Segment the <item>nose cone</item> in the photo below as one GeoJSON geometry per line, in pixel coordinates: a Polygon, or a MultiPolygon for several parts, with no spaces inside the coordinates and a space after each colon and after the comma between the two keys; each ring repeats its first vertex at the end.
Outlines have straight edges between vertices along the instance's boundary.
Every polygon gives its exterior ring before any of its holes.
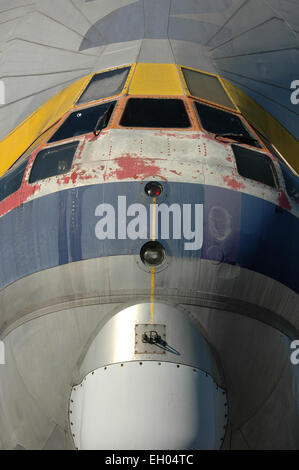
{"type": "Polygon", "coordinates": [[[72,389],[70,408],[70,422],[75,445],[79,449],[219,449],[224,437],[227,409],[225,392],[218,387],[211,376],[197,368],[168,362],[148,361],[131,361],[102,367],[88,374],[81,383],[72,389]]]}

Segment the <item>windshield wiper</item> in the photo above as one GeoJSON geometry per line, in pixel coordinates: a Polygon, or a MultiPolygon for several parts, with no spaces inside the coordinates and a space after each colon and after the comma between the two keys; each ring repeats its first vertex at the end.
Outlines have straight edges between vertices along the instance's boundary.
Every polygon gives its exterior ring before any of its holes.
{"type": "Polygon", "coordinates": [[[248,144],[252,144],[256,146],[259,146],[259,142],[255,139],[253,137],[242,135],[244,134],[227,133],[224,133],[220,134],[215,134],[215,139],[219,141],[219,137],[230,139],[240,143],[248,144]]]}
{"type": "Polygon", "coordinates": [[[107,109],[100,117],[97,122],[95,127],[93,131],[94,135],[97,136],[99,135],[102,129],[106,127],[111,116],[114,105],[114,103],[111,103],[111,104],[107,109]],[[98,130],[99,125],[100,125],[103,120],[104,119],[105,119],[102,127],[98,130]]]}

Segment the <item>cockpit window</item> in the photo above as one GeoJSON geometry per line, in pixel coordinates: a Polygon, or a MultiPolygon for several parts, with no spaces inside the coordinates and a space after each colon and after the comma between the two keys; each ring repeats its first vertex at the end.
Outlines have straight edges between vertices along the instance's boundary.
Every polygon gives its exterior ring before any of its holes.
{"type": "Polygon", "coordinates": [[[285,164],[279,162],[284,178],[286,189],[289,196],[296,204],[299,204],[299,177],[294,174],[285,164]]]}
{"type": "Polygon", "coordinates": [[[58,141],[93,132],[96,128],[98,131],[106,127],[108,124],[114,108],[116,101],[109,102],[96,106],[78,110],[70,114],[62,124],[60,127],[49,140],[49,143],[58,141]],[[102,116],[104,117],[99,123],[99,121],[102,116]]]}
{"type": "Polygon", "coordinates": [[[38,153],[33,164],[31,172],[29,179],[29,183],[33,183],[40,180],[69,172],[72,166],[73,158],[77,149],[79,142],[72,142],[70,143],[50,148],[46,148],[38,153]]]}
{"type": "Polygon", "coordinates": [[[13,165],[0,179],[0,201],[1,201],[10,195],[15,192],[20,188],[23,178],[24,173],[28,162],[29,157],[26,158],[22,158],[13,165]]]}
{"type": "Polygon", "coordinates": [[[238,140],[241,142],[242,137],[244,142],[259,148],[261,147],[258,141],[254,137],[238,115],[203,104],[199,102],[195,102],[196,109],[202,125],[205,130],[218,136],[221,137],[231,138],[233,140],[238,140]]]}
{"type": "Polygon", "coordinates": [[[188,88],[191,95],[232,109],[236,109],[234,105],[224,89],[218,78],[218,77],[208,74],[189,69],[182,67],[182,72],[188,88]]]}
{"type": "Polygon", "coordinates": [[[276,187],[276,182],[275,171],[271,159],[265,154],[249,149],[249,148],[233,144],[232,149],[235,157],[237,168],[239,174],[244,177],[264,184],[272,187],[276,187]]]}
{"type": "Polygon", "coordinates": [[[127,127],[141,127],[164,128],[186,128],[191,126],[190,121],[183,101],[179,99],[131,98],[128,101],[122,117],[120,124],[127,127]]]}
{"type": "Polygon", "coordinates": [[[120,94],[124,86],[130,70],[130,67],[124,67],[126,68],[117,69],[95,74],[90,81],[87,87],[82,94],[76,104],[82,104],[97,100],[111,96],[115,95],[120,94]]]}

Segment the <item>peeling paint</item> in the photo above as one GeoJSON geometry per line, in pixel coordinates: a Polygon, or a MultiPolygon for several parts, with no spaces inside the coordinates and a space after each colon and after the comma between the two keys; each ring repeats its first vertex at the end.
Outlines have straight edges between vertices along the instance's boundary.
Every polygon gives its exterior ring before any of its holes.
{"type": "Polygon", "coordinates": [[[292,208],[284,191],[280,191],[278,197],[278,201],[280,206],[285,209],[287,210],[291,210],[292,208]]]}
{"type": "Polygon", "coordinates": [[[69,175],[67,174],[62,176],[62,177],[57,179],[57,183],[60,184],[68,184],[71,182],[76,185],[77,179],[84,180],[88,180],[92,178],[96,178],[97,176],[98,175],[86,174],[86,170],[81,170],[79,171],[75,170],[69,175]]]}
{"type": "Polygon", "coordinates": [[[179,172],[175,170],[168,170],[171,172],[179,176],[183,175],[182,174],[182,172],[179,172]]]}
{"type": "Polygon", "coordinates": [[[81,160],[82,156],[82,152],[85,146],[85,142],[84,141],[81,144],[80,148],[79,146],[79,152],[77,153],[76,160],[81,160]]]}
{"type": "Polygon", "coordinates": [[[40,184],[30,185],[25,181],[22,186],[16,192],[12,194],[2,201],[0,203],[0,216],[4,215],[13,209],[23,204],[33,195],[40,189],[40,184]]]}
{"type": "Polygon", "coordinates": [[[141,180],[154,176],[170,181],[179,179],[183,182],[204,183],[208,185],[224,187],[237,191],[245,192],[270,201],[288,210],[292,209],[285,192],[268,189],[256,182],[249,180],[243,181],[233,169],[234,160],[231,153],[230,143],[217,142],[214,138],[202,132],[190,132],[159,130],[133,130],[113,129],[106,133],[101,133],[100,138],[96,139],[90,135],[85,136],[78,149],[71,172],[48,179],[42,180],[39,185],[27,185],[26,180],[36,154],[43,146],[33,153],[27,168],[24,181],[19,191],[9,197],[0,204],[0,215],[7,212],[31,198],[45,195],[62,189],[62,185],[79,186],[105,181],[114,182],[125,180],[141,180]]]}
{"type": "Polygon", "coordinates": [[[160,167],[155,164],[154,165],[155,159],[152,159],[144,157],[143,158],[127,153],[113,160],[119,167],[115,169],[111,169],[110,173],[104,175],[104,180],[106,180],[114,177],[118,180],[128,179],[127,178],[140,179],[144,178],[148,176],[153,176],[157,175],[161,171],[160,167]]]}
{"type": "Polygon", "coordinates": [[[242,182],[236,181],[238,180],[234,178],[227,175],[227,176],[222,177],[224,182],[225,182],[227,186],[235,190],[246,189],[246,187],[242,182]]]}

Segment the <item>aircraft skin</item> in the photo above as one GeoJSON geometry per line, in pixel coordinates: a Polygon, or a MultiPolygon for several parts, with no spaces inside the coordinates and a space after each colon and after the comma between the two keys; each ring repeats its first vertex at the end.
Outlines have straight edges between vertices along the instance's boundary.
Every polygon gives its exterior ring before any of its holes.
{"type": "Polygon", "coordinates": [[[299,449],[299,365],[292,359],[292,346],[299,337],[299,268],[299,194],[296,127],[293,108],[278,91],[274,101],[266,100],[266,92],[295,74],[295,18],[299,18],[298,7],[281,2],[281,12],[274,1],[255,10],[255,2],[217,1],[208,6],[202,1],[131,1],[119,2],[79,1],[43,2],[36,5],[0,2],[0,21],[11,23],[10,40],[4,39],[3,77],[9,100],[0,109],[1,128],[0,239],[0,330],[5,349],[5,364],[0,366],[0,449],[299,449]],[[247,84],[262,58],[269,81],[248,91],[247,84]],[[239,58],[225,75],[213,50],[227,55],[248,58],[248,69],[239,58]],[[277,74],[275,52],[281,57],[278,41],[287,49],[289,69],[277,74]],[[161,256],[160,262],[147,262],[147,255],[161,256]],[[271,27],[281,32],[279,40],[271,37],[271,27]],[[257,38],[266,50],[257,54],[257,38]],[[153,433],[152,419],[160,419],[153,433]],[[243,72],[239,82],[230,78],[243,72]],[[254,20],[247,17],[250,6],[254,20]]]}

